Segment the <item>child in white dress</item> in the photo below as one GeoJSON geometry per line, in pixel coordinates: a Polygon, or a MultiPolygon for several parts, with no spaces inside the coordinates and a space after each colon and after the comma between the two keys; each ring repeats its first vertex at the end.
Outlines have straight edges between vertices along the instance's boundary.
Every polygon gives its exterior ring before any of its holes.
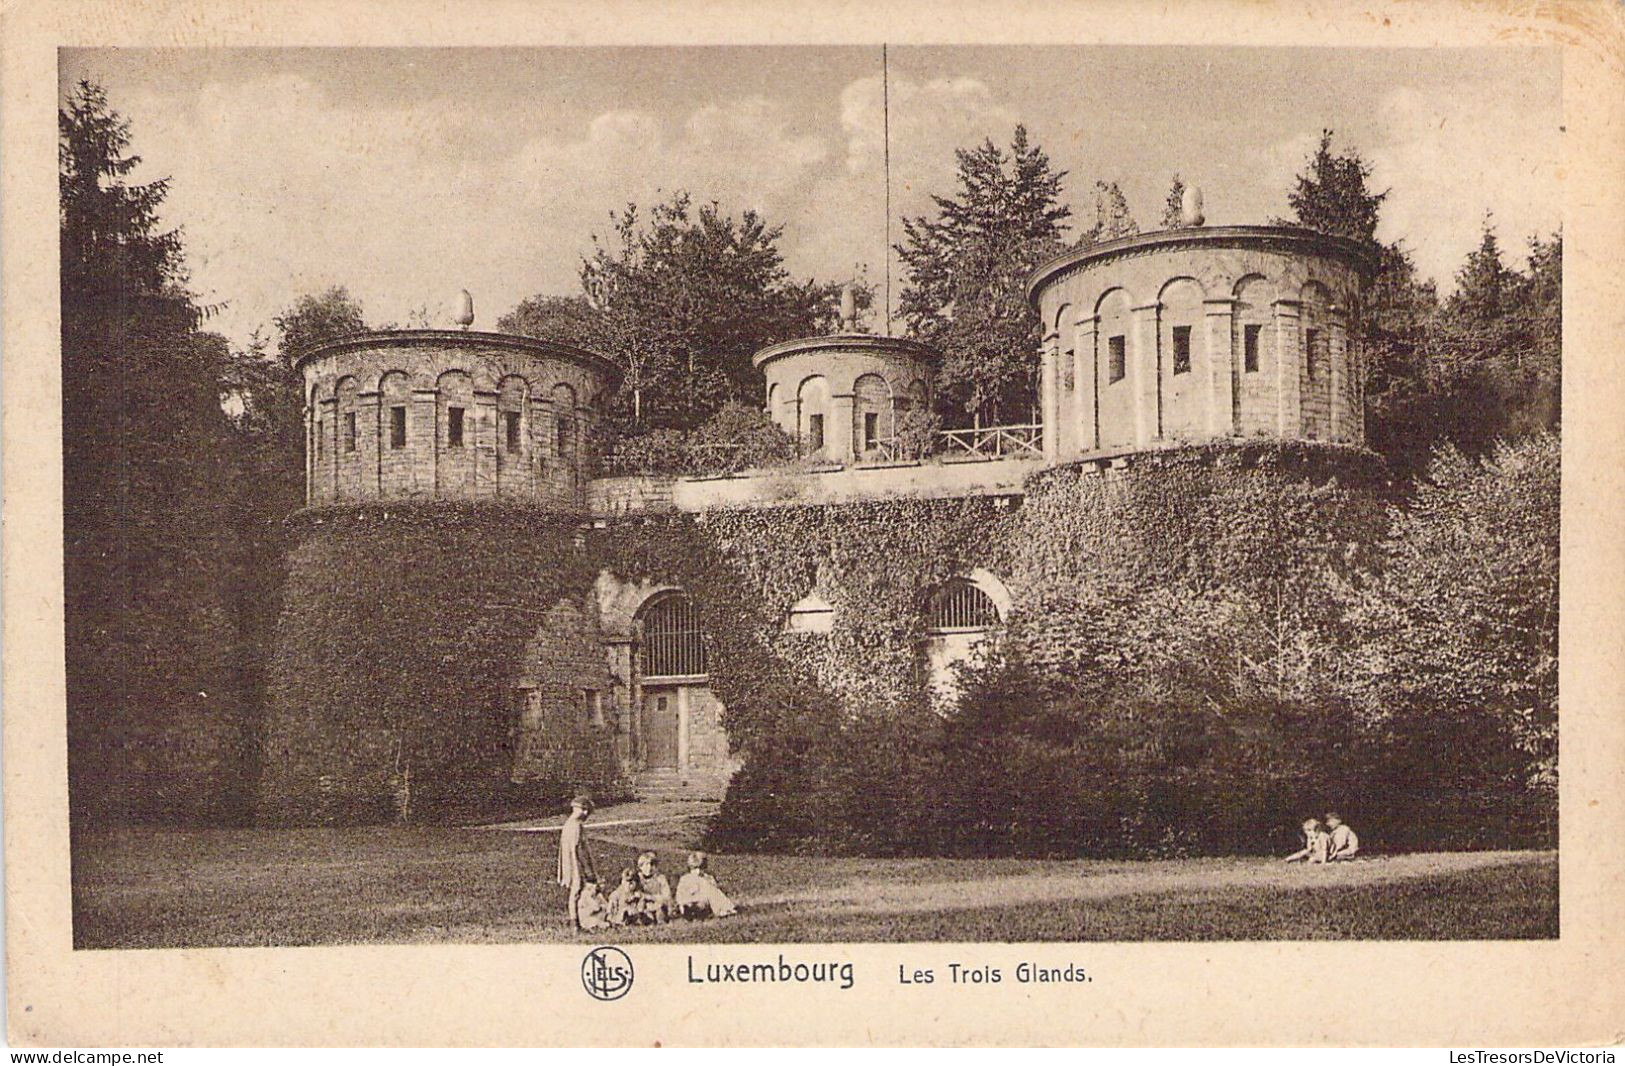
{"type": "Polygon", "coordinates": [[[679,914],[688,919],[701,919],[711,917],[726,917],[737,913],[737,907],[723,892],[715,879],[706,868],[708,859],[705,853],[696,851],[689,854],[687,863],[688,869],[679,880],[675,890],[675,903],[679,914]]]}
{"type": "Polygon", "coordinates": [[[1322,828],[1318,819],[1310,818],[1303,823],[1302,827],[1304,834],[1305,845],[1303,849],[1287,857],[1284,862],[1305,861],[1311,864],[1322,864],[1327,863],[1330,837],[1322,828]]]}

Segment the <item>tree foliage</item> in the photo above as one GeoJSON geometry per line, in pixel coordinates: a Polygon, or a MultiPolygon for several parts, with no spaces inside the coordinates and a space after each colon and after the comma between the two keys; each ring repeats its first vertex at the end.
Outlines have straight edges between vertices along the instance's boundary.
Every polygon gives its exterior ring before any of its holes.
{"type": "Polygon", "coordinates": [[[184,287],[186,276],[179,231],[164,229],[159,219],[168,181],[133,184],[127,180],[141,160],[130,152],[130,126],[96,85],[80,82],[59,112],[64,534],[70,799],[76,815],[174,816],[227,808],[246,745],[235,626],[234,582],[241,564],[231,533],[229,426],[221,407],[221,379],[229,356],[223,338],[195,331],[204,314],[184,287]]]}
{"type": "Polygon", "coordinates": [[[523,300],[516,308],[497,319],[496,327],[498,331],[569,344],[596,352],[604,339],[603,316],[584,295],[556,296],[539,294],[523,300]]]}
{"type": "Polygon", "coordinates": [[[1366,186],[1372,170],[1355,149],[1336,154],[1332,150],[1333,130],[1322,130],[1318,146],[1297,178],[1294,189],[1288,193],[1288,202],[1296,217],[1297,224],[1322,232],[1363,241],[1374,241],[1381,208],[1389,193],[1372,191],[1366,186]]]}
{"type": "Polygon", "coordinates": [[[958,188],[954,196],[933,195],[937,215],[904,219],[904,240],[895,248],[909,277],[899,300],[899,311],[911,335],[944,353],[936,384],[939,396],[947,397],[961,421],[977,414],[985,423],[1027,418],[1033,401],[1043,328],[1025,298],[1025,278],[1036,265],[1062,250],[1070,208],[1058,201],[1065,172],[1053,170],[1047,155],[1017,126],[1008,153],[989,140],[974,149],[956,151],[958,188]]]}
{"type": "Polygon", "coordinates": [[[1095,187],[1095,220],[1091,227],[1082,234],[1076,246],[1085,248],[1097,243],[1138,234],[1139,227],[1117,182],[1097,181],[1095,187]]]}
{"type": "Polygon", "coordinates": [[[1173,176],[1171,186],[1165,198],[1160,224],[1165,229],[1183,228],[1183,200],[1185,189],[1185,184],[1177,171],[1173,176]]]}
{"type": "Polygon", "coordinates": [[[1361,620],[1374,666],[1371,692],[1376,714],[1401,718],[1434,717],[1466,727],[1486,727],[1511,740],[1501,764],[1522,783],[1555,795],[1556,760],[1561,450],[1557,436],[1539,431],[1514,442],[1498,443],[1483,460],[1471,459],[1449,445],[1441,449],[1406,507],[1394,509],[1382,575],[1369,589],[1361,620]]]}
{"type": "Polygon", "coordinates": [[[587,299],[603,330],[594,346],[622,366],[625,377],[614,414],[629,426],[683,429],[697,427],[729,400],[759,404],[764,382],[750,359],[761,346],[831,330],[838,316],[839,285],[790,279],[777,244],[783,232],[752,210],[732,218],[715,202],[694,208],[688,195],[681,193],[643,213],[633,204],[615,218],[612,237],[594,237],[595,252],[583,262],[581,277],[587,299]]]}
{"type": "Polygon", "coordinates": [[[291,369],[299,356],[307,350],[323,343],[367,331],[368,327],[361,307],[344,286],[333,286],[319,293],[303,295],[273,320],[279,335],[278,352],[283,362],[291,369]]]}
{"type": "Polygon", "coordinates": [[[1358,309],[1357,334],[1364,364],[1368,440],[1406,480],[1422,476],[1437,445],[1448,443],[1475,457],[1487,454],[1498,440],[1556,429],[1560,416],[1561,310],[1561,236],[1530,238],[1528,271],[1508,267],[1490,219],[1486,217],[1479,244],[1456,275],[1456,292],[1441,304],[1432,281],[1422,281],[1401,242],[1376,245],[1375,234],[1387,192],[1368,188],[1371,168],[1354,148],[1335,153],[1328,129],[1288,195],[1298,225],[1375,244],[1380,255],[1379,268],[1358,309]]]}

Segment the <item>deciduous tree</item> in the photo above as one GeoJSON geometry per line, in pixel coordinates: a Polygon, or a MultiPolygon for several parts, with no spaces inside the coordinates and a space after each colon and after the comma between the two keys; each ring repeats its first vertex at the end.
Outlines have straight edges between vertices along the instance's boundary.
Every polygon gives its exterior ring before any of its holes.
{"type": "Polygon", "coordinates": [[[730,400],[759,405],[764,382],[750,360],[755,351],[773,342],[829,331],[838,317],[839,284],[792,280],[777,246],[783,231],[749,209],[735,219],[714,202],[695,208],[684,192],[642,214],[634,204],[615,217],[612,237],[595,237],[595,251],[583,263],[581,277],[587,299],[602,326],[602,340],[592,346],[617,361],[626,376],[613,413],[627,426],[692,429],[730,400]]]}

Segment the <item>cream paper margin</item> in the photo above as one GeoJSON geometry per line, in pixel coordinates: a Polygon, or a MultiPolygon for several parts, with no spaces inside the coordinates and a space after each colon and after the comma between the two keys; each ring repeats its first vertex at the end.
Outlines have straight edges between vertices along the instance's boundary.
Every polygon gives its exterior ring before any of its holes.
{"type": "Polygon", "coordinates": [[[1608,0],[1549,4],[1212,2],[1208,3],[898,3],[605,2],[201,2],[51,3],[27,0],[0,14],[0,164],[3,168],[4,810],[9,1040],[18,1045],[940,1044],[1581,1046],[1625,1040],[1621,856],[1625,755],[1621,608],[1625,571],[1619,515],[1625,398],[1618,376],[1625,325],[1625,15],[1608,0]],[[1560,46],[1564,52],[1566,317],[1564,403],[1561,939],[1535,942],[786,945],[787,958],[854,960],[857,987],[686,984],[686,961],[773,961],[778,946],[633,945],[636,987],[614,1004],[591,1001],[580,985],[581,945],[71,951],[62,635],[60,413],[56,273],[56,48],[88,46],[897,43],[1283,44],[1353,46],[1560,46]],[[1019,961],[1086,966],[1095,980],[1083,986],[899,987],[897,967],[992,963],[1008,971],[1019,961]]]}

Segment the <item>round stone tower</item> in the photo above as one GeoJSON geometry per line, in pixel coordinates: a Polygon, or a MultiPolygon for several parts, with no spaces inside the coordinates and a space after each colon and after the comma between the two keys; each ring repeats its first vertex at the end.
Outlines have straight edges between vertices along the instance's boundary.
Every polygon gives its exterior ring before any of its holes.
{"type": "Polygon", "coordinates": [[[605,357],[563,344],[512,335],[462,330],[416,329],[363,333],[315,347],[298,358],[305,386],[307,504],[314,506],[390,498],[506,498],[575,512],[583,506],[600,399],[619,385],[620,371],[605,357]]]}
{"type": "Polygon", "coordinates": [[[1349,338],[1350,310],[1377,267],[1375,247],[1295,227],[1261,226],[1200,227],[1200,198],[1196,198],[1192,226],[1120,238],[1059,256],[1033,271],[1027,294],[1046,327],[1040,395],[1046,460],[1060,462],[1086,455],[1216,439],[1266,437],[1360,444],[1364,442],[1363,377],[1349,338]]]}
{"type": "Polygon", "coordinates": [[[899,414],[912,408],[928,409],[938,356],[931,348],[913,341],[847,331],[839,334],[790,340],[763,348],[752,357],[767,379],[766,411],[774,422],[801,442],[804,453],[843,463],[881,456],[896,433],[899,414]]]}

